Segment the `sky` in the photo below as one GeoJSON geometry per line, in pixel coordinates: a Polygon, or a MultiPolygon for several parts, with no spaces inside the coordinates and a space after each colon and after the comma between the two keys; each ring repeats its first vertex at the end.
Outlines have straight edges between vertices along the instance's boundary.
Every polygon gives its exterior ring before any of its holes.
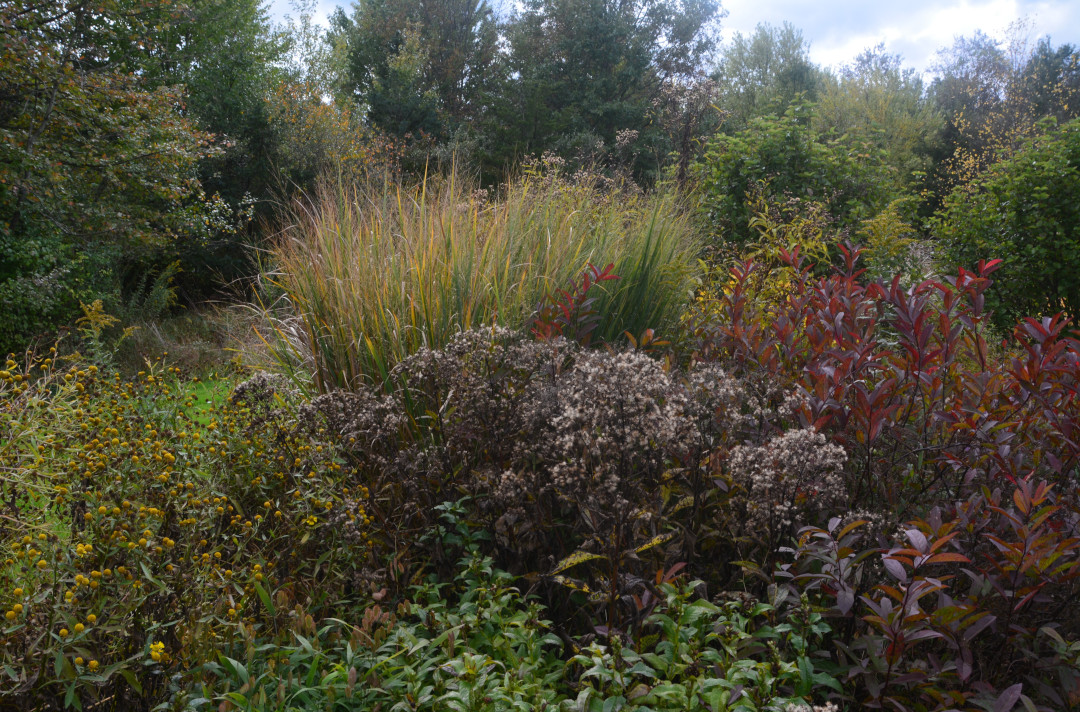
{"type": "MultiPolygon", "coordinates": [[[[1080,0],[845,0],[720,0],[727,15],[721,22],[721,36],[726,42],[737,32],[751,34],[758,23],[782,24],[786,20],[802,31],[810,46],[810,57],[816,64],[838,68],[849,62],[863,50],[883,42],[887,52],[902,55],[905,65],[924,73],[931,69],[938,49],[951,45],[956,36],[969,36],[979,29],[994,37],[1001,37],[1012,22],[1022,18],[1030,21],[1032,41],[1048,35],[1055,46],[1067,43],[1080,46],[1080,0]]],[[[332,0],[314,0],[318,7],[317,15],[323,22],[339,3],[351,13],[351,2],[336,2],[332,0]]],[[[271,16],[279,21],[290,12],[289,0],[271,0],[271,16]]]]}
{"type": "Polygon", "coordinates": [[[902,55],[905,65],[925,73],[932,67],[938,49],[951,45],[956,36],[970,36],[978,29],[993,37],[1001,37],[1013,21],[1024,18],[1032,22],[1032,40],[1048,35],[1055,46],[1068,43],[1080,46],[1080,0],[1035,1],[1031,0],[865,0],[727,0],[722,3],[729,15],[721,21],[721,32],[726,40],[736,31],[749,35],[760,22],[778,25],[786,20],[801,30],[810,44],[811,59],[817,64],[837,68],[849,62],[863,50],[883,42],[887,52],[902,55]]]}

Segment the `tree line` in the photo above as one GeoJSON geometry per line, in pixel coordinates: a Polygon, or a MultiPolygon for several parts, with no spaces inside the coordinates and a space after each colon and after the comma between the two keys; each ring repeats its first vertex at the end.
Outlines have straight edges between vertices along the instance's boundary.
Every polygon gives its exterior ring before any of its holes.
{"type": "MultiPolygon", "coordinates": [[[[1080,49],[1031,39],[1022,23],[1000,40],[978,32],[940,51],[931,82],[879,45],[836,70],[813,64],[804,35],[792,25],[762,26],[723,45],[717,38],[724,11],[716,0],[528,0],[502,15],[486,0],[360,0],[333,13],[327,29],[312,22],[312,6],[299,5],[290,24],[274,25],[260,0],[0,0],[0,310],[0,343],[9,350],[73,318],[80,303],[102,298],[114,314],[133,319],[161,314],[177,298],[196,303],[257,272],[248,246],[287,195],[310,188],[328,171],[365,179],[375,175],[406,179],[453,167],[473,174],[482,185],[495,186],[530,160],[546,155],[572,171],[583,166],[644,187],[673,184],[694,197],[704,224],[721,247],[751,240],[755,193],[770,203],[819,204],[831,227],[854,236],[889,209],[911,232],[925,237],[934,232],[958,236],[948,216],[957,189],[987,194],[979,185],[1002,160],[1074,118],[1080,108],[1080,49]]],[[[970,238],[950,254],[969,260],[970,238]]]]}

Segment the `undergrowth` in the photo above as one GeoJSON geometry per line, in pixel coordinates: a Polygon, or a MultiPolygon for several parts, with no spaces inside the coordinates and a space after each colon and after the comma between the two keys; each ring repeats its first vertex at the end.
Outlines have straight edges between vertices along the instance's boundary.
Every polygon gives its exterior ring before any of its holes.
{"type": "Polygon", "coordinates": [[[206,383],[153,361],[133,378],[60,351],[9,359],[0,375],[0,539],[6,556],[0,564],[0,696],[15,709],[139,709],[782,710],[1068,710],[1080,707],[1080,496],[1075,482],[1080,464],[1080,344],[1064,317],[1024,320],[1005,345],[994,344],[984,305],[997,263],[912,285],[866,278],[857,248],[838,245],[845,262],[831,271],[809,264],[781,227],[761,225],[775,239],[767,264],[741,262],[701,292],[683,334],[622,329],[600,289],[624,284],[616,263],[591,264],[542,296],[517,329],[490,323],[449,333],[441,345],[416,343],[382,361],[386,377],[306,396],[285,375],[235,373],[206,383]],[[622,347],[602,335],[627,332],[622,347]]]}

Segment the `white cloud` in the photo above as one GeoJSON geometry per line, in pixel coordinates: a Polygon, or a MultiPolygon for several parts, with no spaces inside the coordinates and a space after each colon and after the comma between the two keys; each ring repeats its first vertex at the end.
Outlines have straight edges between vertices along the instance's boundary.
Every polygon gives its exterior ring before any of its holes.
{"type": "Polygon", "coordinates": [[[778,25],[786,20],[801,30],[810,44],[811,59],[820,64],[835,67],[849,62],[864,49],[884,41],[887,51],[902,54],[907,65],[924,72],[933,64],[937,50],[951,45],[956,36],[969,36],[979,29],[993,36],[1001,36],[1013,20],[1027,17],[1032,21],[1034,37],[1049,35],[1055,44],[1080,44],[1080,3],[1057,0],[907,0],[901,3],[868,2],[864,0],[833,0],[829,2],[808,2],[804,0],[782,0],[764,3],[759,0],[729,0],[724,5],[729,14],[723,23],[723,37],[728,40],[735,32],[752,33],[759,22],[778,25]]]}
{"type": "MultiPolygon", "coordinates": [[[[1056,46],[1065,43],[1080,45],[1080,2],[1065,0],[904,0],[898,3],[870,0],[721,0],[728,15],[722,22],[722,36],[727,41],[736,31],[751,34],[758,23],[782,24],[785,20],[802,30],[809,43],[812,60],[825,66],[838,67],[853,60],[862,50],[884,42],[887,51],[902,54],[906,64],[926,73],[933,63],[937,50],[951,45],[957,36],[969,36],[979,29],[993,36],[1001,36],[1012,21],[1026,17],[1033,22],[1033,38],[1049,35],[1056,46]]],[[[316,20],[323,26],[338,4],[351,14],[353,4],[349,1],[317,0],[316,20]]],[[[280,23],[286,15],[297,15],[289,0],[269,0],[270,16],[280,23]]],[[[495,5],[507,0],[495,0],[495,5]]]]}
{"type": "MultiPolygon", "coordinates": [[[[317,0],[313,19],[322,26],[327,27],[329,17],[339,5],[344,8],[347,14],[351,14],[352,8],[352,2],[336,2],[332,0],[317,0]]],[[[284,23],[287,16],[297,18],[300,14],[290,0],[269,0],[268,4],[270,20],[277,23],[284,23]]]]}

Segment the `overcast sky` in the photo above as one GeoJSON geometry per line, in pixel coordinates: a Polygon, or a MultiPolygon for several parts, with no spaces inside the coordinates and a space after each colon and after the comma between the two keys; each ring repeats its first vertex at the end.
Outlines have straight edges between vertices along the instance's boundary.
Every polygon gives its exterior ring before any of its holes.
{"type": "Polygon", "coordinates": [[[1012,21],[1022,18],[1031,20],[1033,39],[1049,35],[1054,46],[1066,43],[1080,45],[1080,3],[1076,0],[900,0],[896,2],[873,0],[727,0],[722,4],[729,14],[722,22],[722,32],[726,40],[735,31],[750,33],[760,21],[778,25],[786,20],[801,30],[810,44],[810,55],[817,64],[836,67],[847,63],[864,49],[884,42],[888,52],[902,54],[906,65],[925,72],[933,62],[938,48],[951,45],[955,36],[969,36],[979,29],[994,37],[1002,36],[1012,21]]]}
{"type": "MultiPolygon", "coordinates": [[[[1080,0],[869,0],[720,0],[728,15],[721,21],[721,34],[726,41],[736,32],[751,34],[758,23],[780,24],[786,20],[801,30],[809,42],[811,59],[820,65],[838,67],[850,61],[864,49],[884,42],[888,52],[902,54],[906,65],[925,72],[932,64],[937,50],[952,43],[954,37],[971,35],[977,28],[994,37],[1002,36],[1011,22],[1026,17],[1032,24],[1032,40],[1049,35],[1055,46],[1067,43],[1080,46],[1080,0]]],[[[317,0],[323,21],[339,3],[351,13],[351,3],[317,0]]],[[[271,0],[272,16],[279,21],[289,11],[289,0],[271,0]]]]}

